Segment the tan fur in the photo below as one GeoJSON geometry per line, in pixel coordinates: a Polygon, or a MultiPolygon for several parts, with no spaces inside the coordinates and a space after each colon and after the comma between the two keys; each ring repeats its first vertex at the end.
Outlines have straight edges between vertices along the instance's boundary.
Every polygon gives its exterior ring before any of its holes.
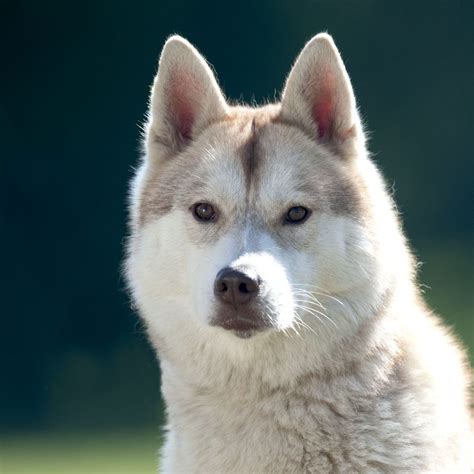
{"type": "Polygon", "coordinates": [[[280,103],[259,108],[228,106],[209,67],[193,47],[179,36],[170,38],[164,48],[152,93],[145,157],[132,187],[131,228],[127,272],[130,288],[161,361],[163,394],[167,404],[168,432],[162,462],[163,472],[231,473],[366,472],[469,472],[472,433],[469,419],[470,373],[464,352],[454,338],[424,304],[417,290],[414,261],[405,241],[394,205],[377,169],[368,156],[349,78],[331,37],[323,34],[312,39],[300,54],[288,78],[280,103]],[[257,307],[268,327],[244,340],[214,324],[221,308],[211,293],[216,272],[228,266],[252,268],[263,281],[257,307]],[[191,214],[193,204],[206,201],[215,207],[219,217],[212,223],[198,223],[191,214]],[[303,205],[312,211],[306,223],[297,226],[285,225],[284,217],[289,207],[303,205]]]}

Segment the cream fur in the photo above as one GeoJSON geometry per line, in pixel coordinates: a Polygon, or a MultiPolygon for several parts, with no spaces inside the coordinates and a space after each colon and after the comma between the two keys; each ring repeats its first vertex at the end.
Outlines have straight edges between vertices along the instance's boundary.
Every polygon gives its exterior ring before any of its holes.
{"type": "Polygon", "coordinates": [[[180,37],[171,37],[164,48],[153,90],[146,156],[133,183],[131,197],[131,236],[126,269],[130,288],[161,361],[163,394],[167,405],[168,427],[161,468],[165,473],[344,472],[470,472],[469,374],[462,349],[420,299],[414,275],[414,262],[407,247],[394,206],[377,169],[368,156],[349,78],[331,38],[323,33],[307,43],[289,76],[280,106],[268,109],[231,108],[226,104],[209,67],[193,47],[180,37]],[[275,328],[245,340],[208,324],[215,307],[212,290],[216,273],[228,264],[250,264],[269,285],[275,328]],[[294,171],[302,167],[327,184],[308,223],[291,229],[276,226],[281,208],[309,198],[294,171]],[[255,121],[265,122],[259,135],[259,182],[249,186],[236,154],[255,121]],[[205,198],[221,205],[222,227],[205,229],[190,217],[188,206],[205,198]],[[321,145],[316,138],[319,124],[314,122],[313,105],[319,101],[333,100],[331,134],[321,145]],[[359,193],[359,205],[343,210],[348,197],[327,191],[348,184],[359,193]],[[170,81],[187,80],[190,94],[181,99],[172,98],[170,81]],[[193,174],[180,189],[178,182],[191,165],[193,174]],[[182,128],[192,125],[192,137],[179,135],[182,128]],[[329,71],[331,91],[322,87],[329,71]],[[304,297],[307,309],[298,308],[304,297]],[[186,110],[184,126],[180,108],[186,110]],[[167,202],[155,205],[153,198],[167,202]],[[309,305],[308,290],[314,293],[309,305]]]}

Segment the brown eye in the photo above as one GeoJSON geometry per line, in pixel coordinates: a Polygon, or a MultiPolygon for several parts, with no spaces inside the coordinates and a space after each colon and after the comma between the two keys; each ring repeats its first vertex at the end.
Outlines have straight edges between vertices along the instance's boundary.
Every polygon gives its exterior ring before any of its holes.
{"type": "Polygon", "coordinates": [[[192,208],[193,214],[196,219],[200,221],[207,222],[213,221],[216,219],[217,215],[212,205],[208,203],[196,203],[192,208]]]}
{"type": "Polygon", "coordinates": [[[296,206],[289,209],[285,219],[285,222],[291,224],[298,224],[302,223],[309,217],[310,213],[310,211],[306,208],[302,206],[296,206]]]}

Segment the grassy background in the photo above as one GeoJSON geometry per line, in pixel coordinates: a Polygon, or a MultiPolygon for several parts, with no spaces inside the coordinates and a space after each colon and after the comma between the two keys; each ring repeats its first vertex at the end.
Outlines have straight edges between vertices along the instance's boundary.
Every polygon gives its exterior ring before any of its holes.
{"type": "Polygon", "coordinates": [[[4,474],[148,474],[156,472],[156,467],[159,460],[158,453],[160,439],[156,432],[140,431],[124,431],[126,432],[105,433],[43,434],[15,436],[0,440],[0,445],[2,449],[0,456],[0,472],[4,474]]]}

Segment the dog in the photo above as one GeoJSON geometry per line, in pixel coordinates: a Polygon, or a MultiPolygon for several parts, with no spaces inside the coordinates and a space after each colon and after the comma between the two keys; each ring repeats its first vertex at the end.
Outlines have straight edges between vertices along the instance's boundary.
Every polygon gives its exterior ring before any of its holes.
{"type": "Polygon", "coordinates": [[[168,421],[166,439],[161,455],[161,470],[167,473],[469,472],[472,430],[470,419],[470,372],[463,348],[424,303],[416,283],[416,264],[403,234],[396,208],[379,170],[368,155],[364,133],[349,77],[332,38],[323,32],[309,41],[298,57],[286,81],[279,103],[256,107],[228,104],[209,65],[191,44],[179,36],[171,36],[164,45],[152,91],[142,159],[130,189],[130,235],[125,268],[131,294],[159,356],[168,421]]]}

